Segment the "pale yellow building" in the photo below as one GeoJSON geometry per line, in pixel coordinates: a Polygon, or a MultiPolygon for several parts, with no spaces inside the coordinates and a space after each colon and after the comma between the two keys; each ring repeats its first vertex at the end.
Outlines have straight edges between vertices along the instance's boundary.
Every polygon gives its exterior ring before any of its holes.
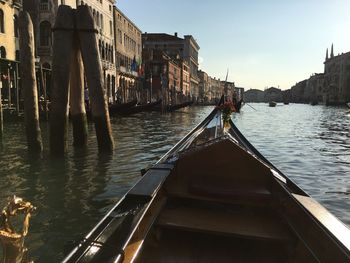
{"type": "Polygon", "coordinates": [[[19,12],[22,8],[22,0],[0,0],[0,57],[5,59],[12,60],[19,60],[19,41],[18,36],[19,38],[18,25],[18,16],[19,12]]]}
{"type": "Polygon", "coordinates": [[[141,70],[142,58],[142,33],[140,29],[124,14],[117,8],[115,6],[114,11],[115,40],[116,52],[117,87],[118,85],[117,95],[119,101],[127,101],[136,98],[141,99],[142,88],[140,76],[142,74],[141,70]]]}

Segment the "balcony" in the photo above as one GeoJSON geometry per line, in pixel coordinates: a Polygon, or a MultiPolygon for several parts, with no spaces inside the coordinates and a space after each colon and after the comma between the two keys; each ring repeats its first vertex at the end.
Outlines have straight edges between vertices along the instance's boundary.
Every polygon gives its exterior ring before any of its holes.
{"type": "Polygon", "coordinates": [[[48,3],[40,3],[39,8],[40,12],[49,12],[50,10],[50,4],[48,3]]]}

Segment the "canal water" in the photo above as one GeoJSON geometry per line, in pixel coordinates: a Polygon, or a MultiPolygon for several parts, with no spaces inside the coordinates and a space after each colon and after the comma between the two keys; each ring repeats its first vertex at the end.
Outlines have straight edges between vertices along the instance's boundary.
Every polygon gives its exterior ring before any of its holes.
{"type": "MultiPolygon", "coordinates": [[[[64,244],[70,241],[81,239],[108,210],[134,183],[140,177],[140,170],[155,162],[169,149],[211,111],[212,107],[192,107],[162,116],[158,113],[142,113],[128,117],[115,117],[111,119],[116,145],[116,151],[112,156],[98,155],[93,125],[89,124],[89,148],[81,150],[75,150],[71,147],[65,159],[53,159],[48,156],[48,127],[46,123],[41,124],[45,149],[44,154],[39,158],[27,154],[23,122],[6,122],[3,144],[0,149],[0,208],[6,205],[6,197],[16,194],[33,203],[37,208],[37,212],[32,216],[29,234],[27,241],[31,256],[38,262],[58,262],[63,258],[64,244]]],[[[243,106],[241,113],[233,116],[233,120],[245,135],[259,151],[302,188],[329,209],[345,223],[350,224],[350,115],[345,108],[291,104],[271,108],[264,104],[253,104],[243,106]]]]}

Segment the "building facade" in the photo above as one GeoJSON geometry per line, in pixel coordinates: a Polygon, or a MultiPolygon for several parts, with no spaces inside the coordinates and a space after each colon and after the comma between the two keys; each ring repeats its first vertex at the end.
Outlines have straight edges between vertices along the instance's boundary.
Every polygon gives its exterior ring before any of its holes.
{"type": "Polygon", "coordinates": [[[210,86],[209,86],[211,81],[209,81],[210,78],[207,73],[201,70],[199,70],[198,73],[199,83],[198,88],[199,86],[199,91],[198,102],[204,103],[202,102],[205,102],[206,103],[210,101],[211,97],[210,90],[210,86]]]}
{"type": "Polygon", "coordinates": [[[344,104],[350,101],[350,52],[345,53],[334,56],[333,46],[332,44],[330,58],[327,51],[326,58],[324,65],[324,81],[323,100],[326,105],[333,105],[344,104]]]}
{"type": "Polygon", "coordinates": [[[184,38],[184,50],[183,59],[189,63],[190,69],[190,88],[193,92],[192,100],[196,101],[200,100],[202,94],[200,94],[199,87],[198,66],[199,65],[198,58],[198,53],[200,48],[198,44],[192,35],[185,35],[184,38]]]}
{"type": "Polygon", "coordinates": [[[110,102],[111,102],[112,91],[115,85],[116,79],[115,59],[114,52],[115,48],[114,43],[113,16],[113,10],[114,0],[30,0],[26,0],[24,3],[24,9],[29,12],[33,21],[34,29],[35,33],[37,62],[41,64],[45,68],[51,69],[52,63],[52,28],[54,25],[57,12],[60,5],[67,5],[75,8],[80,5],[88,5],[95,21],[95,26],[98,31],[98,44],[104,77],[105,82],[106,94],[110,102]]]}
{"type": "Polygon", "coordinates": [[[166,34],[162,33],[147,33],[147,32],[142,35],[142,39],[143,51],[148,52],[152,50],[161,50],[173,59],[186,61],[188,65],[190,76],[190,81],[189,94],[192,99],[196,100],[199,96],[199,79],[197,74],[198,68],[198,54],[199,46],[195,40],[192,36],[188,35],[183,38],[178,37],[177,32],[173,35],[166,34]]]}
{"type": "Polygon", "coordinates": [[[116,38],[115,39],[116,55],[117,85],[117,96],[119,100],[124,102],[136,98],[140,101],[144,100],[144,89],[142,83],[143,78],[142,65],[142,32],[128,17],[121,12],[118,8],[114,7],[114,29],[116,38]]]}
{"type": "Polygon", "coordinates": [[[18,20],[18,16],[19,12],[22,8],[22,0],[1,0],[0,3],[0,58],[6,59],[14,61],[14,60],[19,61],[19,41],[18,20]]]}

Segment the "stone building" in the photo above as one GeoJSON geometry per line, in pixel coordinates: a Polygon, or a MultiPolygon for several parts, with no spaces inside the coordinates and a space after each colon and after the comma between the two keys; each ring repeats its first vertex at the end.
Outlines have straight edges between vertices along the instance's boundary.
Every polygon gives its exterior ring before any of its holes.
{"type": "Polygon", "coordinates": [[[257,89],[250,89],[244,92],[244,101],[247,102],[264,102],[264,91],[257,89]]]}
{"type": "Polygon", "coordinates": [[[150,89],[152,98],[159,99],[163,99],[163,105],[176,104],[180,102],[183,98],[183,90],[181,90],[181,85],[182,79],[181,74],[185,78],[184,83],[189,83],[189,74],[184,74],[184,65],[177,60],[172,58],[165,52],[161,50],[145,50],[143,53],[143,58],[145,65],[146,78],[149,79],[150,89]]]}
{"type": "Polygon", "coordinates": [[[318,103],[323,101],[324,80],[324,74],[322,73],[315,73],[307,80],[305,89],[304,94],[304,98],[305,102],[318,103]]]}
{"type": "Polygon", "coordinates": [[[18,62],[20,58],[19,49],[19,42],[18,19],[19,12],[22,8],[22,0],[0,0],[0,90],[3,103],[6,101],[7,108],[9,109],[15,106],[18,111],[19,107],[19,92],[18,69],[18,62]]]}
{"type": "Polygon", "coordinates": [[[272,101],[277,102],[283,102],[283,98],[281,89],[276,88],[274,87],[270,87],[264,91],[264,102],[268,102],[272,101]]]}
{"type": "Polygon", "coordinates": [[[183,60],[179,60],[179,64],[180,64],[182,69],[181,72],[181,91],[183,95],[182,101],[185,101],[190,99],[190,70],[188,62],[183,60]]]}
{"type": "Polygon", "coordinates": [[[223,93],[223,89],[221,87],[221,80],[214,77],[215,78],[211,78],[211,93],[212,101],[218,101],[222,95],[223,93]]]}
{"type": "Polygon", "coordinates": [[[18,36],[19,38],[18,25],[18,16],[19,12],[22,8],[22,0],[1,0],[0,3],[0,58],[6,59],[14,61],[14,60],[19,61],[19,41],[18,36]]]}
{"type": "Polygon", "coordinates": [[[210,77],[207,73],[201,70],[198,71],[199,83],[199,97],[198,102],[205,102],[205,103],[209,102],[211,98],[210,89],[210,85],[209,81],[210,77]]]}
{"type": "Polygon", "coordinates": [[[328,51],[327,49],[326,59],[324,63],[324,81],[323,100],[326,105],[333,105],[344,104],[350,101],[350,52],[345,53],[335,56],[334,57],[333,44],[331,48],[330,56],[328,58],[328,51]]]}
{"type": "Polygon", "coordinates": [[[199,96],[199,79],[197,75],[198,69],[198,56],[199,46],[196,41],[191,35],[187,35],[182,38],[178,37],[177,32],[173,35],[169,35],[164,33],[144,33],[142,36],[143,50],[161,50],[165,52],[168,56],[172,58],[181,59],[187,62],[189,66],[190,72],[190,95],[195,101],[199,96]]]}
{"type": "Polygon", "coordinates": [[[307,81],[308,80],[304,80],[297,83],[292,87],[291,86],[290,99],[291,99],[290,102],[299,103],[309,103],[306,100],[305,95],[304,97],[307,81]]]}
{"type": "Polygon", "coordinates": [[[233,82],[223,81],[222,80],[220,84],[221,90],[223,93],[221,95],[223,94],[228,98],[232,100],[234,98],[235,94],[235,83],[233,82]]]}
{"type": "Polygon", "coordinates": [[[118,8],[114,7],[114,21],[116,56],[116,61],[118,98],[124,102],[136,98],[140,101],[147,100],[143,98],[147,95],[143,93],[141,65],[142,63],[142,32],[126,15],[121,12],[118,8]]]}
{"type": "Polygon", "coordinates": [[[114,60],[115,60],[114,53],[115,48],[114,43],[113,16],[113,10],[114,0],[28,0],[24,0],[24,9],[30,13],[33,21],[36,43],[36,55],[40,64],[45,68],[51,68],[52,62],[52,35],[51,30],[54,24],[58,8],[62,4],[75,8],[79,5],[88,5],[95,20],[95,25],[98,30],[98,43],[103,72],[105,79],[106,94],[111,102],[112,89],[115,85],[116,72],[114,60]]]}

